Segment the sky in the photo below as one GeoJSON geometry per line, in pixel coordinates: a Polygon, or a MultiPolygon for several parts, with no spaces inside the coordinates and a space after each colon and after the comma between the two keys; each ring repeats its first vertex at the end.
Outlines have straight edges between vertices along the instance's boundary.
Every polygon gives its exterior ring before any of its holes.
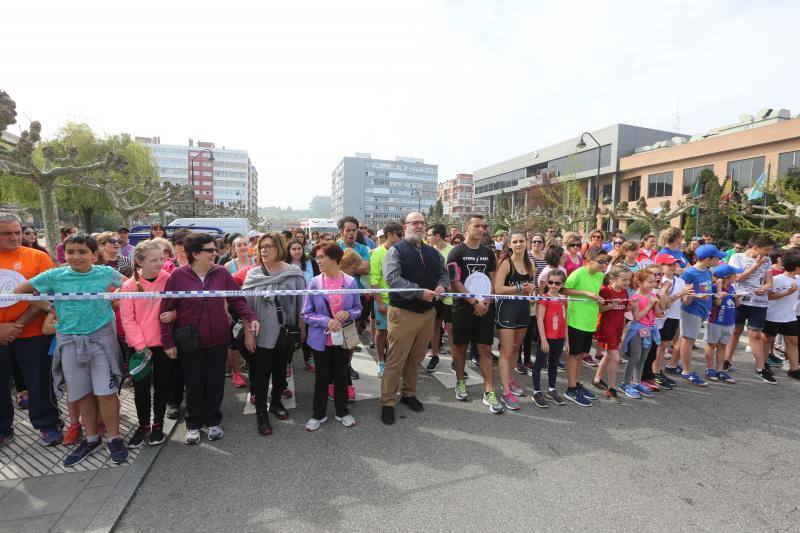
{"type": "Polygon", "coordinates": [[[693,134],[736,121],[739,115],[772,106],[800,113],[800,69],[796,69],[798,44],[788,22],[800,19],[800,1],[735,2],[718,0],[654,2],[600,1],[386,1],[208,2],[204,1],[44,2],[10,2],[3,6],[3,51],[0,55],[0,87],[16,100],[20,127],[39,119],[47,137],[68,121],[86,121],[97,133],[160,136],[162,143],[186,144],[189,138],[246,150],[259,171],[259,205],[306,208],[312,197],[330,195],[330,174],[342,157],[365,151],[380,159],[410,155],[438,165],[441,181],[619,122],[672,131],[679,117],[679,132],[693,134]]]}

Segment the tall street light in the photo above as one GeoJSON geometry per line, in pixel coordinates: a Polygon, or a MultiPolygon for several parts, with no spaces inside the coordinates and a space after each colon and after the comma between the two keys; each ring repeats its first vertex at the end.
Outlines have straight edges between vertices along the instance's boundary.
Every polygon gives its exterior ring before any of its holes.
{"type": "Polygon", "coordinates": [[[593,218],[595,229],[597,226],[597,218],[599,199],[599,182],[601,158],[601,145],[593,135],[587,131],[581,134],[579,141],[576,146],[580,150],[586,148],[586,144],[583,139],[588,135],[597,145],[598,154],[597,159],[597,169],[593,189],[593,196],[592,200],[593,204],[593,218]]]}
{"type": "Polygon", "coordinates": [[[421,197],[422,193],[419,191],[414,190],[413,192],[412,190],[412,195],[417,196],[418,200],[418,212],[422,213],[421,212],[421,197]]]}
{"type": "MultiPolygon", "coordinates": [[[[197,157],[206,152],[209,154],[208,158],[211,163],[215,162],[212,150],[207,148],[203,148],[203,149],[190,159],[191,186],[192,196],[192,216],[194,217],[196,213],[195,210],[196,209],[195,202],[195,192],[194,169],[194,162],[197,157]]],[[[213,175],[213,169],[212,172],[213,175]]]]}

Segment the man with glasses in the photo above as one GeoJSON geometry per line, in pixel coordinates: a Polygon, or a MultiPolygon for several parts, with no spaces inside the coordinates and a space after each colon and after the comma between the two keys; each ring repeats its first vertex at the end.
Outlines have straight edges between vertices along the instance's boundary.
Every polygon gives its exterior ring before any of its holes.
{"type": "Polygon", "coordinates": [[[424,243],[425,221],[422,213],[412,212],[406,218],[404,228],[406,237],[388,249],[383,265],[385,278],[390,288],[420,288],[417,292],[389,293],[390,305],[388,311],[388,348],[384,373],[381,385],[382,423],[390,425],[395,423],[394,407],[401,376],[403,382],[400,401],[417,413],[425,408],[416,397],[416,386],[422,361],[433,334],[432,326],[435,318],[434,299],[444,293],[450,282],[443,258],[436,249],[424,243]]]}
{"type": "MultiPolygon", "coordinates": [[[[442,333],[442,324],[452,344],[452,297],[446,297],[442,299],[437,299],[435,303],[436,313],[436,318],[431,346],[431,356],[425,371],[430,373],[435,372],[439,365],[439,358],[440,344],[442,333]]],[[[442,224],[436,224],[429,227],[426,233],[426,241],[439,252],[443,260],[446,260],[449,253],[454,247],[445,241],[446,233],[446,227],[442,224]]]]}
{"type": "Polygon", "coordinates": [[[363,239],[364,243],[370,250],[375,249],[377,245],[374,240],[371,239],[370,235],[370,231],[368,227],[362,225],[359,227],[359,231],[363,239]]]}

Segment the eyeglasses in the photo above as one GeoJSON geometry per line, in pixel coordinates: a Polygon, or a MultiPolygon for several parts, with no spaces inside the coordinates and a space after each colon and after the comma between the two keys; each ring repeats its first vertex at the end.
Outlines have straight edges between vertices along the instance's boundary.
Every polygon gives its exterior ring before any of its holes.
{"type": "Polygon", "coordinates": [[[579,243],[570,243],[569,242],[568,247],[572,248],[573,247],[579,247],[582,245],[579,243]]]}
{"type": "Polygon", "coordinates": [[[273,245],[265,244],[263,245],[262,245],[258,248],[262,251],[268,251],[276,247],[273,245]]]}
{"type": "Polygon", "coordinates": [[[614,243],[612,243],[616,246],[622,246],[620,245],[624,244],[624,241],[614,241],[614,243]]]}
{"type": "Polygon", "coordinates": [[[213,254],[215,254],[217,253],[217,249],[215,248],[203,248],[202,247],[201,252],[205,252],[213,254]]]}
{"type": "Polygon", "coordinates": [[[562,282],[558,281],[554,281],[548,280],[547,283],[550,286],[561,286],[562,284],[562,282]]]}
{"type": "Polygon", "coordinates": [[[121,241],[117,239],[115,239],[111,238],[113,239],[109,239],[105,242],[108,244],[113,244],[111,245],[120,244],[121,242],[121,241]]]}
{"type": "Polygon", "coordinates": [[[320,255],[315,257],[316,261],[319,262],[322,260],[327,258],[328,257],[324,255],[320,255]]]}
{"type": "Polygon", "coordinates": [[[420,225],[424,225],[426,221],[422,220],[415,220],[413,221],[407,221],[406,224],[414,225],[415,226],[420,225]]]}
{"type": "Polygon", "coordinates": [[[532,243],[535,244],[542,244],[545,242],[541,240],[532,240],[532,243]]]}
{"type": "Polygon", "coordinates": [[[595,260],[598,264],[605,265],[610,263],[610,260],[595,260]]]}

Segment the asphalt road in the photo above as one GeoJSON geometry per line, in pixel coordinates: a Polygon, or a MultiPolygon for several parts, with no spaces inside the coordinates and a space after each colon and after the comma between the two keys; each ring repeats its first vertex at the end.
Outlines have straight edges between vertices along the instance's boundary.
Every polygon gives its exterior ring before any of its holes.
{"type": "MultiPolygon", "coordinates": [[[[351,407],[359,425],[349,430],[331,420],[314,434],[302,430],[310,412],[312,377],[301,370],[297,374],[298,406],[289,422],[274,421],[275,434],[264,439],[255,432],[255,415],[241,415],[243,405],[231,388],[223,406],[225,439],[192,447],[184,446],[181,426],[156,461],[119,522],[117,531],[439,531],[651,531],[655,528],[683,531],[798,531],[800,461],[797,404],[800,385],[778,370],[776,387],[754,379],[749,354],[739,353],[735,361],[737,385],[713,384],[706,388],[681,383],[675,391],[659,393],[654,399],[629,400],[617,406],[601,400],[589,409],[570,404],[538,410],[527,398],[521,411],[492,416],[478,399],[479,387],[469,387],[473,400],[462,404],[433,377],[421,377],[418,397],[426,404],[424,413],[413,413],[399,404],[397,424],[390,428],[380,424],[378,400],[361,400],[351,407]]],[[[523,384],[529,394],[530,381],[523,384]]]]}

